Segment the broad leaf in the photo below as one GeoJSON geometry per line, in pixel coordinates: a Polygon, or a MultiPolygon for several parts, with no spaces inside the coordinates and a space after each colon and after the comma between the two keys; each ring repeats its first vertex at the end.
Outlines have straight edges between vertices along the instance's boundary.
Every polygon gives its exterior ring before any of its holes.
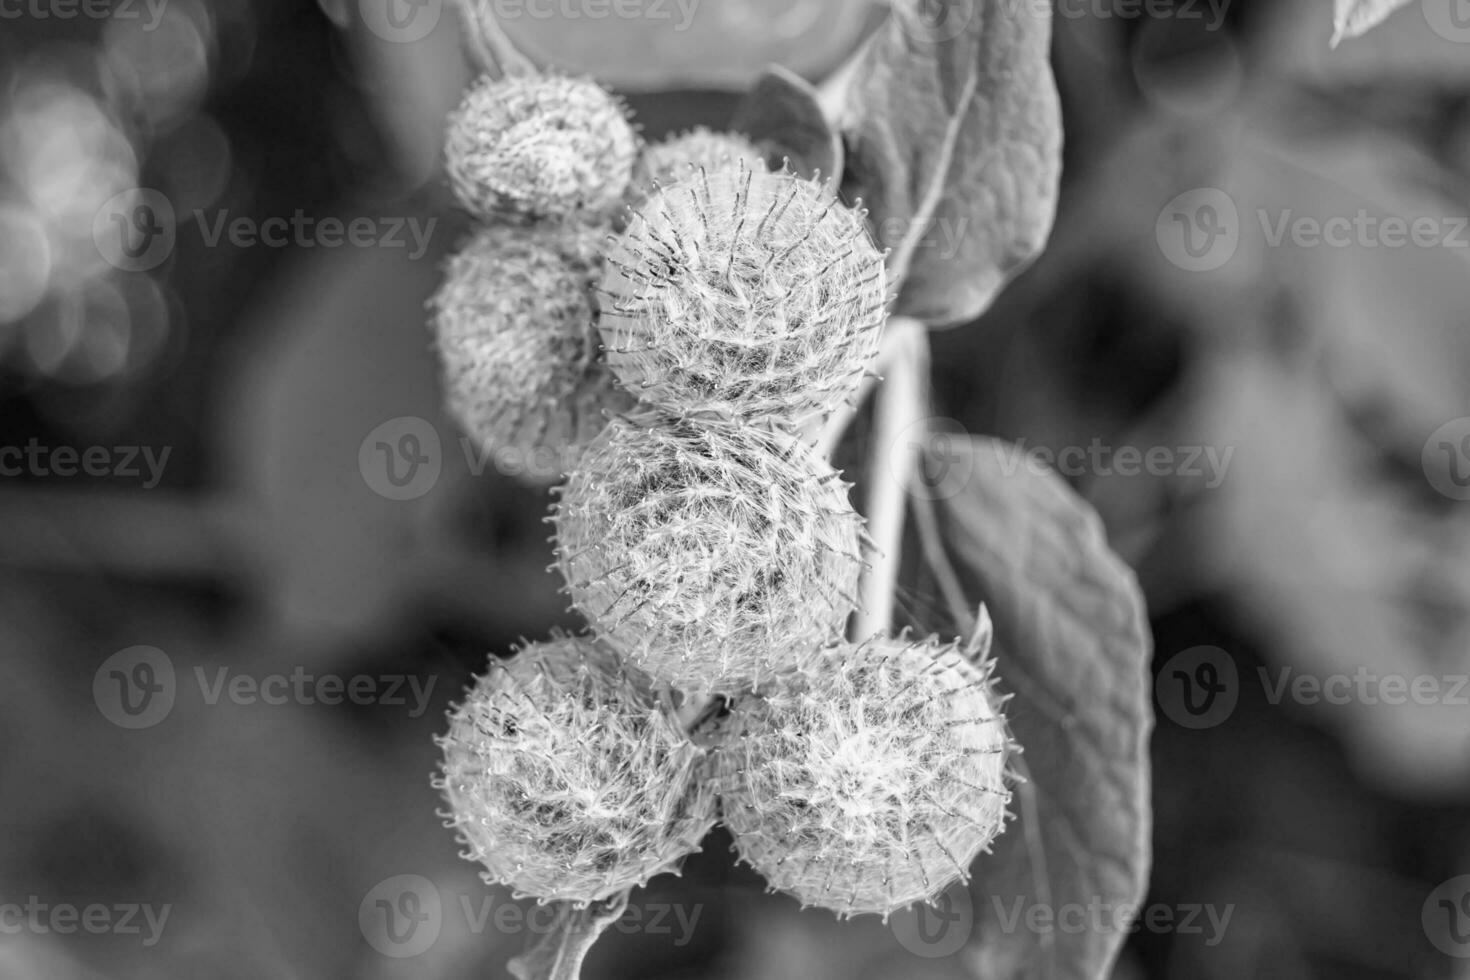
{"type": "Polygon", "coordinates": [[[983,600],[994,621],[994,649],[1001,690],[1015,695],[1006,709],[1029,781],[1018,787],[1014,809],[1019,816],[975,868],[972,889],[977,931],[970,963],[984,980],[1098,980],[1107,976],[1128,932],[1126,920],[1078,931],[1028,928],[1028,918],[1037,907],[1060,923],[1069,909],[1136,904],[1142,900],[1148,879],[1151,825],[1148,738],[1152,725],[1149,634],[1141,596],[1131,571],[1109,550],[1097,515],[1061,479],[1029,469],[1018,447],[992,440],[976,439],[945,447],[944,459],[932,453],[924,472],[960,473],[962,491],[934,502],[916,501],[933,519],[928,543],[943,541],[944,554],[929,552],[918,585],[925,594],[949,596],[951,622],[922,624],[946,634],[973,626],[972,607],[983,600]]]}
{"type": "Polygon", "coordinates": [[[868,206],[880,244],[892,248],[895,276],[903,280],[896,310],[938,327],[966,322],[982,313],[1005,282],[1043,248],[1055,216],[1061,160],[1060,108],[1049,60],[1051,3],[1015,3],[1008,0],[895,0],[891,17],[842,72],[842,82],[828,106],[848,148],[848,172],[843,191],[868,206]]]}
{"type": "Polygon", "coordinates": [[[766,153],[768,163],[778,168],[786,158],[797,173],[810,177],[818,173],[830,177],[841,175],[843,167],[843,147],[839,137],[829,124],[817,100],[816,90],[805,80],[780,66],[772,66],[765,71],[742,101],[730,124],[731,130],[745,134],[766,153]]]}
{"type": "Polygon", "coordinates": [[[1360,36],[1379,24],[1399,8],[1408,4],[1411,0],[1335,0],[1334,35],[1331,43],[1335,48],[1342,40],[1360,36]]]}

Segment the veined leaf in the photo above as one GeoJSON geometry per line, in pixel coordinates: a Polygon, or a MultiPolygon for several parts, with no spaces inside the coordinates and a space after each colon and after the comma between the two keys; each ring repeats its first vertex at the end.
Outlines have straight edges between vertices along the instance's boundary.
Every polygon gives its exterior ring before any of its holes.
{"type": "Polygon", "coordinates": [[[937,327],[966,322],[981,314],[1004,284],[1043,248],[1054,220],[1061,160],[1060,107],[1049,59],[1052,8],[1048,0],[895,0],[890,18],[841,73],[842,82],[828,107],[848,148],[848,172],[844,192],[868,206],[880,244],[893,249],[892,266],[903,287],[895,310],[937,327]]]}
{"type": "Polygon", "coordinates": [[[797,173],[810,177],[819,172],[824,176],[838,178],[842,174],[844,156],[841,140],[829,124],[817,100],[817,92],[806,80],[779,66],[770,66],[760,77],[738,107],[729,127],[734,131],[742,133],[764,151],[770,164],[778,168],[785,157],[797,173]]]}
{"type": "Polygon", "coordinates": [[[1037,908],[1057,924],[1073,908],[1137,906],[1146,891],[1150,858],[1151,643],[1141,596],[1131,572],[1108,548],[1098,516],[1058,477],[1029,470],[1021,448],[990,439],[948,445],[945,460],[931,453],[925,470],[969,473],[962,492],[932,503],[929,543],[943,542],[944,554],[929,552],[919,588],[948,597],[951,624],[927,624],[947,633],[971,628],[973,607],[983,600],[994,621],[994,649],[1001,689],[1014,695],[1006,710],[1028,781],[1016,789],[1016,820],[975,867],[972,887],[977,933],[970,950],[972,968],[986,980],[1099,980],[1106,977],[1128,933],[1129,920],[1117,916],[1083,930],[1037,929],[1027,924],[1037,908]]]}

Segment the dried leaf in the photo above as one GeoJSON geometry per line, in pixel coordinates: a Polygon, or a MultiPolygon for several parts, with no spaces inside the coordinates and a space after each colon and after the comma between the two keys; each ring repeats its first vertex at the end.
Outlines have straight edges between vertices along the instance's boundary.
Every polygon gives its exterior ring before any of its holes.
{"type": "Polygon", "coordinates": [[[983,600],[994,619],[995,654],[1001,689],[1014,693],[1007,711],[1028,781],[1017,792],[1019,818],[976,865],[973,892],[978,937],[971,945],[971,966],[986,979],[1099,980],[1107,975],[1127,935],[1127,921],[1107,919],[1099,930],[1035,929],[1027,924],[1035,908],[1060,923],[1070,910],[1103,903],[1113,909],[1142,901],[1148,879],[1151,825],[1148,738],[1152,725],[1149,634],[1142,599],[1132,573],[1108,548],[1098,516],[1058,477],[1038,474],[1023,465],[1019,447],[992,440],[975,439],[950,447],[945,460],[932,453],[926,472],[956,467],[968,475],[963,493],[934,504],[944,555],[930,554],[919,587],[934,595],[939,580],[958,581],[967,605],[950,600],[951,628],[972,629],[972,605],[983,600]]]}
{"type": "Polygon", "coordinates": [[[1050,3],[1012,3],[1001,0],[896,0],[890,20],[873,36],[843,73],[845,82],[831,108],[849,151],[845,193],[862,199],[870,211],[880,243],[894,249],[893,270],[905,281],[895,310],[939,327],[970,321],[984,311],[1004,284],[1043,248],[1054,220],[1061,162],[1060,104],[1049,62],[1051,14],[1050,3]]]}
{"type": "Polygon", "coordinates": [[[1411,0],[1335,0],[1335,30],[1331,43],[1334,48],[1343,40],[1360,36],[1384,21],[1399,8],[1406,5],[1411,0]]]}
{"type": "Polygon", "coordinates": [[[766,153],[768,163],[778,168],[786,158],[797,173],[810,177],[818,173],[829,176],[840,175],[843,168],[844,152],[840,138],[829,124],[817,100],[817,92],[806,80],[779,66],[770,66],[760,77],[737,109],[729,128],[747,136],[766,153]]]}

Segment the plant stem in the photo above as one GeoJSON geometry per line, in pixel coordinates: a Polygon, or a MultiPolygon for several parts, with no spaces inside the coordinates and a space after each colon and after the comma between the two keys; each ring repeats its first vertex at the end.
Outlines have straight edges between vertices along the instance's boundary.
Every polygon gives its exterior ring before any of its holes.
{"type": "Polygon", "coordinates": [[[630,891],[625,891],[603,901],[590,903],[586,908],[579,909],[568,903],[557,903],[557,916],[549,933],[527,952],[510,960],[507,966],[510,973],[519,980],[579,980],[582,964],[588,951],[605,930],[622,916],[628,904],[630,891]]]}
{"type": "Polygon", "coordinates": [[[477,67],[483,72],[497,78],[519,75],[536,74],[536,65],[517,49],[503,29],[495,12],[495,4],[489,0],[456,0],[462,15],[467,41],[477,67]]]}
{"type": "Polygon", "coordinates": [[[926,418],[926,387],[929,360],[927,334],[923,323],[909,318],[894,318],[885,332],[885,348],[891,343],[893,361],[879,393],[874,418],[874,433],[866,474],[869,484],[867,514],[869,536],[875,550],[874,563],[860,585],[861,606],[856,619],[855,639],[862,640],[881,633],[887,635],[892,627],[909,485],[914,476],[926,418]]]}

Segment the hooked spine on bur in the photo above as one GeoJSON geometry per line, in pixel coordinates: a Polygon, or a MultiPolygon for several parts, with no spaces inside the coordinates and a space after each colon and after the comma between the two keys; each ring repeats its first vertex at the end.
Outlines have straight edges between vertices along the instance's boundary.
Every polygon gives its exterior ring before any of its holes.
{"type": "Polygon", "coordinates": [[[621,103],[593,81],[531,71],[477,81],[450,118],[445,148],[450,185],[462,206],[485,223],[453,259],[431,307],[451,415],[486,450],[554,451],[566,478],[549,518],[565,589],[593,632],[526,644],[475,681],[440,740],[445,818],[486,878],[539,901],[612,907],[659,872],[676,871],[722,814],[740,855],[775,888],[848,917],[936,899],[1005,828],[1012,745],[987,663],[933,639],[844,640],[870,543],[840,474],[798,434],[854,397],[877,353],[891,295],[886,253],[875,247],[863,209],[839,202],[832,183],[772,170],[751,139],[701,128],[642,147],[621,103]]]}
{"type": "Polygon", "coordinates": [[[765,154],[743,134],[720,132],[700,126],[688,131],[647,145],[639,159],[626,197],[628,205],[635,210],[664,187],[702,169],[706,171],[743,166],[758,170],[766,169],[765,154]]]}
{"type": "Polygon", "coordinates": [[[876,637],[857,645],[843,641],[806,654],[783,684],[767,693],[740,701],[728,719],[715,762],[723,817],[742,859],[757,869],[772,888],[845,917],[869,912],[884,916],[916,902],[932,902],[953,882],[967,880],[970,865],[1004,829],[1010,795],[1006,762],[1014,748],[992,682],[990,663],[974,661],[955,644],[876,637]]]}
{"type": "Polygon", "coordinates": [[[608,413],[629,410],[635,401],[619,387],[602,358],[596,336],[597,307],[592,285],[601,271],[605,226],[566,221],[526,227],[494,225],[484,227],[449,261],[444,281],[430,303],[435,343],[439,353],[448,411],[462,429],[491,454],[514,450],[533,458],[549,453],[560,465],[539,475],[547,482],[559,478],[603,427],[608,413]]]}
{"type": "Polygon", "coordinates": [[[618,205],[627,189],[640,144],[623,104],[593,80],[553,74],[530,73],[497,78],[487,75],[475,83],[450,117],[446,140],[446,168],[455,197],[468,212],[482,219],[531,219],[567,217],[582,212],[609,212],[618,205]]]}
{"type": "Polygon", "coordinates": [[[729,692],[770,679],[796,650],[840,635],[854,606],[864,543],[861,518],[852,510],[841,475],[789,434],[750,425],[664,417],[647,411],[635,418],[616,418],[587,451],[561,491],[553,516],[558,565],[574,605],[604,640],[656,678],[681,690],[729,692]]]}
{"type": "Polygon", "coordinates": [[[451,715],[449,733],[437,740],[443,752],[442,774],[434,783],[447,800],[446,824],[456,829],[466,857],[484,864],[486,881],[511,887],[518,897],[565,901],[580,906],[609,898],[665,872],[676,872],[685,856],[696,851],[716,820],[716,801],[706,773],[709,758],[663,712],[648,679],[623,666],[611,652],[586,636],[555,636],[547,642],[527,644],[508,662],[493,661],[451,715]]]}
{"type": "Polygon", "coordinates": [[[611,369],[638,398],[677,413],[701,413],[774,422],[794,429],[833,410],[853,396],[877,352],[889,300],[883,254],[874,246],[862,213],[841,203],[818,181],[741,165],[712,171],[698,170],[655,193],[636,213],[609,254],[602,281],[603,311],[599,325],[611,369]]]}

